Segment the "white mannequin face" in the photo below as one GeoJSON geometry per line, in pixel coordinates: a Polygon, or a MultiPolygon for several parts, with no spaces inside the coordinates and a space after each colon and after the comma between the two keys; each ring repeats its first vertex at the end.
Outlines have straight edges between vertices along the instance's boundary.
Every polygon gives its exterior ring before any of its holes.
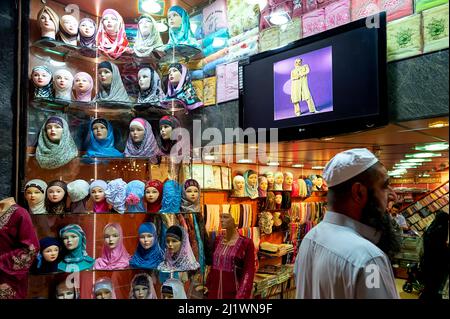
{"type": "Polygon", "coordinates": [[[262,180],[259,184],[259,188],[264,191],[266,191],[268,188],[268,182],[266,180],[262,180]]]}
{"type": "Polygon", "coordinates": [[[74,17],[70,15],[65,15],[61,17],[61,23],[63,27],[69,34],[73,36],[78,34],[78,22],[75,17],[74,17]]]}
{"type": "Polygon", "coordinates": [[[277,204],[281,204],[282,202],[282,195],[278,194],[275,196],[275,203],[277,204]]]}
{"type": "Polygon", "coordinates": [[[49,84],[51,80],[51,76],[47,71],[40,69],[33,71],[32,76],[33,83],[38,87],[44,87],[49,84]]]}
{"type": "Polygon", "coordinates": [[[146,299],[149,293],[149,289],[147,286],[141,285],[136,285],[133,289],[134,294],[136,299],[146,299]]]}
{"type": "Polygon", "coordinates": [[[57,299],[75,299],[75,292],[73,288],[68,288],[65,284],[65,282],[61,282],[57,287],[57,294],[56,292],[57,299]]]}
{"type": "Polygon", "coordinates": [[[144,18],[139,21],[139,25],[138,26],[141,33],[144,38],[147,38],[153,30],[153,25],[151,21],[148,19],[144,18]]]}
{"type": "Polygon", "coordinates": [[[194,203],[198,200],[199,196],[199,191],[197,187],[195,186],[189,186],[186,190],[186,194],[187,198],[190,202],[194,203]]]}
{"type": "Polygon", "coordinates": [[[130,136],[134,143],[139,143],[143,141],[145,134],[145,129],[144,129],[140,126],[136,125],[132,125],[130,128],[130,136]]]}
{"type": "Polygon", "coordinates": [[[57,186],[52,186],[47,189],[47,196],[51,203],[57,203],[59,202],[64,198],[65,192],[61,187],[57,186]]]}
{"type": "Polygon", "coordinates": [[[98,71],[100,81],[102,85],[107,86],[111,85],[112,81],[112,71],[106,68],[100,68],[98,71]]]}
{"type": "Polygon", "coordinates": [[[118,31],[119,27],[119,21],[117,17],[111,14],[106,14],[103,18],[103,26],[108,34],[111,35],[116,35],[118,31]]]}
{"type": "Polygon", "coordinates": [[[236,190],[240,191],[244,190],[245,182],[246,181],[241,180],[237,180],[236,182],[235,180],[236,190]]]}
{"type": "Polygon", "coordinates": [[[54,123],[50,123],[46,125],[46,130],[47,136],[51,142],[56,143],[58,143],[61,139],[63,131],[63,128],[58,124],[54,123]]]}
{"type": "Polygon", "coordinates": [[[170,236],[166,238],[166,245],[168,250],[171,255],[175,254],[179,252],[181,247],[181,241],[176,239],[176,238],[170,236]]]}
{"type": "Polygon", "coordinates": [[[96,203],[103,201],[105,199],[105,195],[104,190],[100,187],[94,187],[91,191],[91,196],[96,203]]]}
{"type": "Polygon", "coordinates": [[[249,186],[254,187],[257,185],[257,175],[255,174],[251,174],[253,175],[248,176],[248,182],[249,186]]]}
{"type": "Polygon", "coordinates": [[[28,187],[25,193],[25,197],[30,207],[34,207],[37,204],[43,201],[45,196],[38,188],[34,187],[28,187]]]}
{"type": "Polygon", "coordinates": [[[43,13],[40,18],[40,21],[39,21],[42,32],[54,32],[56,31],[56,27],[54,22],[53,21],[47,13],[43,13]]]}
{"type": "Polygon", "coordinates": [[[154,236],[150,233],[141,233],[139,236],[139,241],[142,247],[147,250],[151,248],[153,244],[154,240],[154,236]]]}
{"type": "Polygon", "coordinates": [[[293,177],[289,175],[286,175],[285,179],[284,180],[285,184],[290,185],[294,184],[293,183],[293,177]]]}
{"type": "Polygon", "coordinates": [[[120,235],[118,230],[115,228],[111,226],[107,228],[106,228],[104,232],[104,243],[111,249],[112,249],[116,248],[118,244],[120,239],[120,235]]]}
{"type": "Polygon", "coordinates": [[[176,12],[174,11],[170,11],[168,14],[168,24],[170,28],[178,28],[181,26],[182,20],[181,16],[176,12]]]}
{"type": "Polygon", "coordinates": [[[79,236],[75,233],[71,232],[67,232],[63,234],[63,242],[67,250],[73,250],[77,248],[80,240],[79,236]]]}
{"type": "Polygon", "coordinates": [[[266,174],[266,179],[267,177],[268,184],[273,184],[274,182],[274,177],[273,173],[269,173],[271,174],[266,174]]]}
{"type": "Polygon", "coordinates": [[[108,132],[107,128],[104,124],[96,122],[92,127],[93,132],[96,139],[99,140],[103,140],[107,138],[108,132]]]}
{"type": "Polygon", "coordinates": [[[53,245],[44,249],[42,253],[44,259],[48,262],[52,262],[56,260],[58,256],[59,252],[59,247],[55,245],[53,245]]]}
{"type": "Polygon", "coordinates": [[[72,83],[71,78],[67,75],[62,74],[58,74],[55,78],[55,89],[59,89],[63,90],[68,88],[71,87],[72,83]]]}
{"type": "Polygon", "coordinates": [[[75,81],[74,89],[79,92],[83,93],[88,91],[91,89],[91,85],[88,79],[83,77],[76,77],[74,83],[75,81]]]}
{"type": "Polygon", "coordinates": [[[284,179],[283,175],[279,174],[281,175],[277,175],[275,179],[275,184],[282,184],[284,179]]]}
{"type": "Polygon", "coordinates": [[[149,88],[150,86],[150,82],[151,78],[149,72],[148,71],[144,69],[144,70],[139,72],[138,77],[139,85],[141,90],[145,90],[149,88]]]}
{"type": "Polygon", "coordinates": [[[172,133],[172,127],[164,124],[160,126],[160,132],[162,139],[166,140],[170,140],[172,133]]]}
{"type": "Polygon", "coordinates": [[[176,84],[180,82],[181,78],[181,74],[179,70],[177,68],[173,67],[169,69],[169,80],[172,84],[176,84]]]}
{"type": "Polygon", "coordinates": [[[160,193],[159,192],[156,188],[152,187],[147,187],[145,193],[145,197],[147,201],[147,202],[152,203],[156,202],[159,197],[160,193]]]}
{"type": "Polygon", "coordinates": [[[95,292],[96,298],[97,299],[110,299],[112,298],[112,294],[110,290],[106,289],[100,289],[95,292]]]}
{"type": "Polygon", "coordinates": [[[82,22],[81,23],[79,27],[80,35],[84,37],[89,37],[93,36],[95,31],[95,27],[92,22],[86,20],[82,22]]]}

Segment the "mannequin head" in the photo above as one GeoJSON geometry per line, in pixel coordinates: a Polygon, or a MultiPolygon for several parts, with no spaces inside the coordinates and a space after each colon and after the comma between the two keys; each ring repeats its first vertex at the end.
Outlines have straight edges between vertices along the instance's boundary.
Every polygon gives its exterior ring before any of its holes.
{"type": "Polygon", "coordinates": [[[85,38],[91,37],[95,34],[96,26],[94,25],[94,21],[89,19],[84,19],[80,22],[79,27],[79,32],[82,37],[87,37],[85,38]]]}
{"type": "Polygon", "coordinates": [[[94,120],[91,128],[96,139],[99,140],[103,140],[107,138],[108,134],[108,130],[107,128],[108,126],[106,121],[102,119],[97,119],[95,120],[94,120]]]}
{"type": "Polygon", "coordinates": [[[95,291],[95,298],[98,299],[113,299],[112,297],[112,293],[110,289],[104,288],[100,288],[95,291]]]}
{"type": "Polygon", "coordinates": [[[99,63],[98,70],[98,77],[99,75],[100,84],[104,87],[110,87],[110,86],[112,82],[113,73],[111,64],[107,61],[106,61],[99,63]]]}
{"type": "Polygon", "coordinates": [[[172,127],[168,125],[164,124],[160,126],[160,132],[162,139],[166,140],[170,140],[172,132],[172,127]]]}
{"type": "Polygon", "coordinates": [[[102,23],[104,28],[108,35],[114,39],[117,35],[120,26],[120,22],[117,16],[111,13],[107,13],[103,15],[102,19],[102,23]]]}
{"type": "Polygon", "coordinates": [[[317,189],[321,189],[323,185],[323,177],[319,175],[316,175],[316,179],[313,182],[317,189]]]}
{"type": "Polygon", "coordinates": [[[62,247],[60,241],[56,238],[50,237],[46,237],[39,240],[40,249],[40,253],[42,257],[45,262],[50,263],[58,262],[58,258],[62,247]]]}
{"type": "Polygon", "coordinates": [[[44,12],[45,13],[42,13],[39,20],[39,24],[42,32],[56,32],[56,26],[54,22],[50,17],[50,15],[49,14],[44,12]]]}
{"type": "Polygon", "coordinates": [[[50,186],[47,190],[47,196],[48,200],[52,203],[58,203],[62,201],[65,195],[65,191],[62,187],[55,185],[54,186],[50,186]]]}
{"type": "Polygon", "coordinates": [[[155,239],[152,233],[148,232],[143,232],[139,234],[139,242],[144,249],[147,250],[151,248],[152,247],[155,240],[155,239]]]}
{"type": "Polygon", "coordinates": [[[267,179],[267,181],[269,185],[273,185],[274,181],[274,173],[272,172],[266,172],[265,175],[267,179]]]}
{"type": "Polygon", "coordinates": [[[144,140],[145,134],[145,123],[142,119],[138,118],[134,118],[130,123],[129,130],[130,128],[130,136],[133,142],[136,143],[140,143],[144,140]]]}
{"type": "Polygon", "coordinates": [[[255,187],[257,186],[258,176],[256,172],[252,170],[250,170],[248,174],[248,185],[251,187],[255,187]]]}
{"type": "Polygon", "coordinates": [[[182,18],[180,14],[175,11],[169,11],[167,16],[169,28],[180,28],[182,23],[182,18]]]}
{"type": "Polygon", "coordinates": [[[96,203],[101,202],[105,200],[105,189],[99,186],[95,186],[97,187],[91,187],[90,193],[92,198],[96,203]]]}
{"type": "Polygon", "coordinates": [[[266,234],[270,234],[272,233],[272,229],[273,223],[274,223],[272,214],[269,212],[265,211],[261,213],[259,221],[259,226],[262,232],[266,234]]]}
{"type": "Polygon", "coordinates": [[[106,245],[111,249],[112,249],[116,248],[120,240],[120,235],[119,230],[112,226],[108,226],[110,227],[105,228],[104,233],[104,244],[106,245]]]}
{"type": "Polygon", "coordinates": [[[60,142],[63,132],[63,124],[58,122],[57,120],[49,119],[46,124],[46,133],[48,138],[51,142],[56,143],[56,144],[60,142]]]}
{"type": "Polygon", "coordinates": [[[82,101],[90,101],[91,99],[91,94],[93,87],[93,80],[91,76],[87,73],[85,72],[80,72],[74,75],[74,85],[73,87],[76,93],[76,96],[77,100],[82,101]]]}
{"type": "Polygon", "coordinates": [[[151,72],[150,68],[143,68],[139,70],[138,75],[138,83],[141,91],[143,91],[149,89],[151,84],[151,72]]]}
{"type": "Polygon", "coordinates": [[[60,251],[59,246],[55,245],[50,245],[52,246],[47,247],[42,251],[42,255],[45,261],[49,262],[53,262],[58,258],[59,252],[60,251]]]}
{"type": "Polygon", "coordinates": [[[220,224],[222,229],[231,230],[235,229],[236,227],[236,223],[232,215],[228,213],[224,213],[220,215],[220,224]]]}
{"type": "Polygon", "coordinates": [[[185,194],[186,198],[189,202],[194,203],[198,202],[200,194],[200,187],[197,181],[193,179],[190,179],[185,181],[184,186],[185,194]]]}
{"type": "Polygon", "coordinates": [[[150,284],[147,275],[143,274],[141,275],[137,275],[133,280],[132,286],[133,294],[135,299],[147,299],[149,294],[150,294],[150,284]]]}
{"type": "Polygon", "coordinates": [[[181,64],[177,63],[170,65],[170,67],[168,73],[168,78],[170,83],[174,86],[175,86],[181,81],[182,73],[182,68],[181,64]]]}
{"type": "Polygon", "coordinates": [[[274,183],[277,185],[283,184],[284,178],[283,173],[279,172],[276,172],[274,175],[274,183]]]}
{"type": "Polygon", "coordinates": [[[268,187],[268,179],[264,176],[259,176],[258,179],[258,184],[259,188],[263,191],[267,191],[268,187]]]}
{"type": "Polygon", "coordinates": [[[183,236],[182,229],[178,226],[172,226],[167,229],[166,236],[166,247],[169,252],[172,256],[176,254],[180,251],[182,243],[183,236]]]}
{"type": "Polygon", "coordinates": [[[30,186],[32,187],[27,187],[25,191],[25,198],[27,201],[29,206],[32,207],[42,202],[45,198],[45,191],[43,191],[37,187],[30,186]]]}
{"type": "Polygon", "coordinates": [[[59,30],[59,16],[54,10],[47,6],[45,6],[37,13],[37,21],[39,25],[41,32],[41,37],[45,37],[50,38],[54,40],[56,36],[56,34],[59,30]]]}
{"type": "Polygon", "coordinates": [[[286,172],[284,176],[284,183],[289,186],[292,186],[293,182],[293,174],[290,172],[286,172]]]}
{"type": "Polygon", "coordinates": [[[138,28],[143,38],[147,38],[151,33],[156,32],[157,32],[153,23],[150,18],[144,16],[140,18],[138,24],[138,28]]]}
{"type": "Polygon", "coordinates": [[[277,205],[281,205],[282,201],[282,194],[277,192],[276,194],[275,192],[275,202],[277,205]]]}
{"type": "Polygon", "coordinates": [[[54,80],[53,81],[55,90],[59,90],[62,91],[67,90],[72,88],[73,83],[74,79],[72,74],[67,70],[62,69],[55,71],[55,72],[53,76],[54,80]]]}
{"type": "Polygon", "coordinates": [[[66,282],[68,280],[65,280],[63,281],[57,285],[56,292],[56,298],[59,299],[77,299],[77,293],[75,288],[73,287],[71,288],[67,287],[66,282]]]}
{"type": "Polygon", "coordinates": [[[44,87],[48,85],[52,79],[52,75],[50,71],[47,67],[43,66],[36,66],[38,67],[34,67],[31,75],[32,79],[33,82],[36,87],[40,88],[44,87]]]}
{"type": "Polygon", "coordinates": [[[78,34],[78,22],[76,18],[74,16],[70,15],[63,15],[60,20],[60,24],[62,29],[68,33],[70,35],[74,36],[78,34]]]}
{"type": "Polygon", "coordinates": [[[243,176],[239,175],[236,175],[233,179],[233,187],[237,193],[243,193],[244,191],[245,184],[245,180],[243,176]]]}
{"type": "Polygon", "coordinates": [[[160,198],[162,191],[163,184],[158,180],[151,180],[146,184],[145,197],[148,203],[154,203],[160,198]]]}
{"type": "Polygon", "coordinates": [[[173,129],[179,127],[180,125],[177,118],[173,116],[164,116],[160,119],[159,123],[160,131],[161,138],[164,140],[170,140],[171,138],[173,129]]]}
{"type": "Polygon", "coordinates": [[[78,247],[80,239],[79,235],[73,232],[67,231],[62,236],[63,242],[66,248],[66,249],[70,251],[75,249],[78,247]]]}

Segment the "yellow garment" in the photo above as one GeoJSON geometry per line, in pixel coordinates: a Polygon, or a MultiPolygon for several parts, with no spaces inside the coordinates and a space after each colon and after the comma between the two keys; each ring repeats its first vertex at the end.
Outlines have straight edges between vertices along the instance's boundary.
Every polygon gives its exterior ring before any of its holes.
{"type": "Polygon", "coordinates": [[[309,88],[307,79],[307,75],[310,71],[308,64],[303,65],[297,66],[291,71],[291,100],[293,104],[298,103],[301,101],[306,101],[310,112],[316,112],[315,107],[309,88]]]}
{"type": "Polygon", "coordinates": [[[232,204],[230,208],[230,213],[234,220],[237,225],[239,224],[240,216],[240,205],[238,204],[232,204]]]}

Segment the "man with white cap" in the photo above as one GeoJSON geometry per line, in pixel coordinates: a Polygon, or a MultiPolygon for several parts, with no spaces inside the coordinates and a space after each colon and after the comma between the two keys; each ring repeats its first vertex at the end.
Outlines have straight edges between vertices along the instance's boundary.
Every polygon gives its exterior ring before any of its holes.
{"type": "Polygon", "coordinates": [[[324,169],[323,176],[328,185],[328,209],[322,222],[308,232],[302,241],[296,258],[294,270],[296,277],[296,298],[302,299],[313,298],[334,298],[338,299],[367,298],[399,298],[391,265],[388,257],[384,251],[389,252],[398,250],[397,240],[394,236],[389,216],[386,212],[388,197],[393,196],[393,191],[389,185],[389,179],[386,169],[370,151],[364,148],[356,148],[339,153],[331,159],[324,169]]]}

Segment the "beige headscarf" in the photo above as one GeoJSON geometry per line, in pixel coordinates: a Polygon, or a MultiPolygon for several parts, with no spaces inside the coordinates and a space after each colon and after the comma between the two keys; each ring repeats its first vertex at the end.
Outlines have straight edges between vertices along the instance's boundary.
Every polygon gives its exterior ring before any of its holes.
{"type": "Polygon", "coordinates": [[[50,7],[46,6],[45,6],[38,12],[37,17],[38,24],[43,13],[47,13],[50,17],[53,22],[54,22],[55,26],[55,33],[56,35],[59,31],[59,23],[60,23],[58,14],[52,9],[50,7]]]}

